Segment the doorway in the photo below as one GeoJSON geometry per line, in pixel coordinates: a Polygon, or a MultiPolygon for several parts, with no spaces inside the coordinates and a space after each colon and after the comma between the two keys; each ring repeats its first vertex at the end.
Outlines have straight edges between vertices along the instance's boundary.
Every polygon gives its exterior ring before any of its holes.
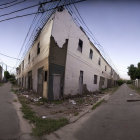
{"type": "Polygon", "coordinates": [[[38,69],[38,84],[37,93],[41,96],[43,96],[43,68],[39,68],[41,69],[38,69]]]}
{"type": "Polygon", "coordinates": [[[80,71],[79,82],[79,94],[82,94],[83,92],[83,71],[80,71]]]}

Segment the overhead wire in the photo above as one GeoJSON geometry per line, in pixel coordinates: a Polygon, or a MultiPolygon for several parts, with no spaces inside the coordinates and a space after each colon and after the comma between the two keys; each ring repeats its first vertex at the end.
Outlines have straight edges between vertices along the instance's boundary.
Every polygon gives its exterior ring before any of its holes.
{"type": "Polygon", "coordinates": [[[1,6],[2,6],[10,4],[15,2],[19,0],[14,0],[9,2],[1,4],[0,5],[1,6]]]}
{"type": "Polygon", "coordinates": [[[0,53],[0,55],[2,55],[9,58],[13,59],[20,60],[20,59],[13,57],[10,56],[2,53],[0,53]]]}
{"type": "MultiPolygon", "coordinates": [[[[99,48],[102,52],[102,53],[104,56],[114,68],[118,73],[118,71],[116,67],[113,63],[110,57],[104,50],[103,46],[100,45],[100,44],[95,37],[89,28],[86,24],[79,12],[76,6],[75,5],[74,3],[73,5],[75,8],[80,18],[79,20],[79,18],[77,19],[81,22],[82,21],[85,26],[86,27],[88,31],[84,30],[85,31],[89,34],[87,35],[90,35],[93,40],[94,42],[95,40],[95,43],[99,48]],[[93,39],[93,37],[94,37],[94,38],[93,39]]],[[[68,6],[71,7],[71,6],[72,5],[68,6]]],[[[75,15],[77,16],[76,13],[75,15]]]]}
{"type": "MultiPolygon", "coordinates": [[[[2,22],[14,19],[28,16],[33,15],[39,13],[43,13],[41,12],[32,12],[34,13],[25,14],[21,15],[8,18],[1,20],[0,21],[1,22],[2,22]]],[[[78,0],[80,1],[73,2],[66,4],[67,5],[73,4],[74,3],[78,3],[86,0],[78,0]]],[[[46,12],[57,8],[58,7],[53,7],[55,8],[45,10],[44,12],[46,12]]],[[[61,6],[65,6],[66,5],[61,5],[61,6]]]]}
{"type": "Polygon", "coordinates": [[[3,7],[0,7],[0,10],[4,9],[17,5],[25,2],[26,1],[28,0],[22,0],[24,1],[20,1],[16,3],[3,7]]]}
{"type": "MultiPolygon", "coordinates": [[[[0,15],[0,17],[6,16],[9,15],[19,12],[29,9],[42,5],[49,3],[52,3],[52,0],[49,1],[45,2],[44,2],[37,4],[26,7],[21,9],[17,10],[4,14],[0,15]]],[[[53,0],[53,2],[57,1],[59,0],[53,0]]]]}

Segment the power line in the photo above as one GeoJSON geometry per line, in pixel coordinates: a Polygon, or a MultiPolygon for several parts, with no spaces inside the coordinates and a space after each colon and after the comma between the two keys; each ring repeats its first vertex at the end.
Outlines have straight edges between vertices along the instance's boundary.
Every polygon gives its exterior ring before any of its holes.
{"type": "Polygon", "coordinates": [[[27,7],[17,10],[16,10],[12,12],[1,15],[0,16],[1,17],[13,14],[14,13],[15,13],[26,10],[32,8],[36,7],[40,5],[42,5],[53,2],[58,1],[60,0],[52,0],[54,1],[50,0],[50,1],[44,2],[37,4],[27,7]]]}
{"type": "MultiPolygon", "coordinates": [[[[19,58],[19,57],[21,53],[27,38],[32,27],[32,25],[35,21],[37,17],[37,14],[36,14],[33,19],[28,31],[22,45],[19,53],[17,58],[19,58]]],[[[17,66],[17,63],[16,64],[17,66]]]]}
{"type": "MultiPolygon", "coordinates": [[[[18,58],[24,46],[30,31],[31,31],[31,29],[34,23],[35,23],[36,17],[37,14],[36,14],[30,26],[27,34],[24,41],[19,54],[18,56],[18,58]]],[[[30,36],[31,39],[31,36],[32,36],[34,31],[36,27],[43,15],[43,13],[38,20],[36,24],[34,29],[33,29],[32,33],[30,36]]],[[[61,1],[62,0],[60,0],[60,1],[61,1]]],[[[54,4],[53,3],[53,5],[54,5],[54,4]]],[[[50,7],[49,6],[49,8],[50,8],[50,7]]],[[[44,13],[45,13],[45,12],[44,11],[44,13]]],[[[28,42],[29,42],[29,41],[28,40],[28,42]]],[[[25,47],[25,49],[26,49],[26,48],[25,47]]],[[[17,66],[17,63],[16,64],[17,66]]],[[[30,40],[30,39],[29,39],[29,40],[30,40]]]]}
{"type": "MultiPolygon", "coordinates": [[[[32,13],[26,14],[13,17],[1,20],[0,21],[1,22],[2,22],[14,19],[28,16],[33,15],[39,13],[43,13],[41,12],[34,12],[32,13]]],[[[59,5],[61,6],[65,6],[70,5],[74,3],[78,3],[86,0],[80,0],[78,1],[69,3],[64,5],[59,5]]],[[[50,9],[44,10],[44,12],[52,10],[57,8],[59,7],[55,7],[50,9]]]]}
{"type": "Polygon", "coordinates": [[[20,60],[20,59],[13,57],[0,53],[0,55],[2,55],[9,58],[13,59],[20,60]]]}
{"type": "MultiPolygon", "coordinates": [[[[81,2],[86,0],[83,0],[74,2],[70,2],[65,4],[61,4],[60,6],[59,5],[61,1],[62,0],[60,0],[56,6],[48,9],[43,11],[45,12],[50,11],[54,9],[55,10],[57,9],[55,8],[62,6],[70,5],[71,4],[81,2]]],[[[41,29],[44,25],[45,22],[46,24],[46,20],[44,20],[41,26],[42,26],[41,29]]],[[[53,13],[53,12],[48,16],[50,17],[53,13]]],[[[31,39],[32,35],[31,33],[31,36],[29,40],[31,39]]],[[[39,13],[41,12],[37,12],[35,13],[39,13]]],[[[34,41],[33,39],[31,42],[34,41]]],[[[48,20],[48,17],[47,18],[48,20]]],[[[38,22],[39,22],[39,21],[38,20],[38,22]]],[[[37,22],[37,24],[38,24],[38,23],[37,22]]],[[[34,29],[35,29],[35,28],[34,27],[34,29]]],[[[34,33],[34,30],[33,31],[34,33]]],[[[29,41],[28,40],[28,42],[29,42],[29,41]]],[[[16,63],[16,65],[17,65],[17,64],[16,63]]]]}
{"type": "MultiPolygon", "coordinates": [[[[93,34],[86,24],[82,17],[80,14],[76,6],[75,6],[75,4],[72,5],[74,6],[80,18],[80,19],[78,18],[79,21],[81,22],[82,21],[85,26],[88,29],[88,31],[85,30],[84,31],[86,31],[90,36],[93,39],[93,41],[95,41],[95,44],[100,48],[100,50],[102,50],[102,52],[103,53],[105,58],[110,62],[111,65],[116,69],[116,71],[119,71],[116,68],[111,59],[107,53],[105,53],[104,49],[103,48],[94,36],[93,34]],[[106,58],[106,54],[108,56],[108,58],[106,58]],[[80,19],[82,19],[80,20],[80,19]],[[94,37],[94,38],[93,38],[94,37]],[[109,58],[109,59],[108,59],[109,58]]],[[[77,16],[76,14],[75,14],[77,16]]]]}
{"type": "Polygon", "coordinates": [[[3,7],[0,8],[1,10],[4,9],[17,5],[25,2],[26,1],[28,0],[22,0],[24,1],[20,1],[16,3],[3,7]]]}
{"type": "Polygon", "coordinates": [[[1,6],[13,3],[17,1],[18,0],[15,0],[13,1],[1,4],[0,5],[1,6]]]}

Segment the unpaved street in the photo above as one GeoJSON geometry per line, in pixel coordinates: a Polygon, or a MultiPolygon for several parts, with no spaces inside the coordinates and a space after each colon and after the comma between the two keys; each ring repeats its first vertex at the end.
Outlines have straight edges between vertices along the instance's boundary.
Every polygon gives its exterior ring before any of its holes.
{"type": "Polygon", "coordinates": [[[0,87],[0,140],[16,140],[18,137],[20,128],[19,127],[19,122],[17,114],[15,109],[12,103],[13,102],[13,98],[10,92],[11,88],[9,87],[11,87],[9,83],[7,83],[0,87]]]}
{"type": "Polygon", "coordinates": [[[75,140],[140,140],[140,101],[132,102],[127,102],[127,100],[134,99],[140,99],[140,96],[137,94],[126,85],[123,85],[112,95],[108,101],[104,103],[99,107],[97,109],[81,118],[81,119],[74,124],[70,124],[59,130],[49,136],[48,135],[48,139],[75,140]]]}

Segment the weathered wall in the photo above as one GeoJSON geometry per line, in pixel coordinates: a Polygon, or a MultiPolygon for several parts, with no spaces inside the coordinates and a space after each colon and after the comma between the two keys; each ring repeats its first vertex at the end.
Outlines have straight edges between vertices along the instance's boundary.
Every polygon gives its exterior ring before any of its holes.
{"type": "Polygon", "coordinates": [[[83,31],[74,23],[72,18],[69,13],[65,10],[62,12],[57,12],[55,15],[53,27],[52,34],[60,48],[65,41],[65,39],[69,38],[68,48],[66,61],[65,76],[65,81],[64,94],[67,95],[69,94],[74,95],[78,93],[79,93],[79,79],[80,71],[81,69],[84,73],[83,79],[83,83],[87,85],[87,89],[90,91],[94,91],[99,89],[99,82],[100,76],[105,77],[105,83],[103,87],[104,88],[108,87],[107,86],[107,79],[115,78],[111,75],[111,68],[106,62],[103,58],[98,51],[90,41],[83,31]],[[77,50],[78,46],[79,39],[83,40],[83,49],[82,53],[77,50]],[[95,74],[98,75],[98,83],[96,84],[93,83],[95,74]],[[90,48],[91,49],[93,50],[93,58],[92,61],[89,57],[90,48]],[[100,56],[101,60],[101,65],[98,65],[98,60],[100,56]],[[107,67],[107,71],[105,71],[105,64],[107,67]]]}
{"type": "MultiPolygon", "coordinates": [[[[53,21],[53,17],[51,17],[47,24],[46,24],[38,37],[34,43],[34,44],[30,49],[26,55],[24,59],[24,69],[22,64],[22,62],[20,66],[21,66],[20,70],[21,70],[20,74],[18,75],[17,76],[18,79],[24,77],[25,80],[25,76],[26,78],[26,82],[24,81],[24,82],[23,86],[27,88],[28,79],[27,76],[29,71],[32,71],[33,90],[36,92],[37,92],[38,78],[38,69],[42,67],[44,71],[48,71],[48,60],[49,54],[50,42],[50,38],[52,29],[53,21]],[[40,52],[37,56],[37,46],[39,42],[40,44],[40,52]],[[28,61],[29,57],[30,54],[30,62],[28,61]],[[26,83],[26,85],[24,84],[26,83]]],[[[44,81],[43,84],[43,96],[46,97],[47,97],[47,82],[44,81]]]]}
{"type": "Polygon", "coordinates": [[[48,95],[49,100],[53,100],[54,98],[53,88],[56,88],[53,85],[53,75],[56,74],[60,74],[61,76],[60,92],[59,94],[58,92],[60,99],[63,95],[64,83],[65,67],[66,60],[67,48],[68,42],[67,38],[61,48],[58,45],[53,36],[51,37],[50,46],[49,62],[49,80],[48,95]]]}

